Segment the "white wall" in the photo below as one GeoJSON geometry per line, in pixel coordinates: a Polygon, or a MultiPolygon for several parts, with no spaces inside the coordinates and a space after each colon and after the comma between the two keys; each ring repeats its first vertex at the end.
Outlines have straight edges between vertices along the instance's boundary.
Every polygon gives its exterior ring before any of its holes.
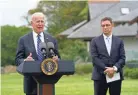
{"type": "Polygon", "coordinates": [[[126,60],[138,60],[138,38],[134,37],[121,37],[124,42],[125,49],[126,53],[126,60]]]}

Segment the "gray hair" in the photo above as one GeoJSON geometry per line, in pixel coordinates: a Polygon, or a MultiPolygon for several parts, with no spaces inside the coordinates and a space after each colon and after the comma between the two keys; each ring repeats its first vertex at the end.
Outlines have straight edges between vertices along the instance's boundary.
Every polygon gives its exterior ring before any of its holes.
{"type": "Polygon", "coordinates": [[[31,18],[31,22],[33,18],[37,16],[41,16],[44,17],[44,22],[46,19],[45,15],[41,12],[34,12],[36,13],[32,14],[31,18]]]}

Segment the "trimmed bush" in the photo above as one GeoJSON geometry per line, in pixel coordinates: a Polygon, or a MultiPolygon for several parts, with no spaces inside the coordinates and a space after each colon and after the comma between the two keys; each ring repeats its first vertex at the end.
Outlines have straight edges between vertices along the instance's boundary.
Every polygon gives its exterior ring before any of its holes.
{"type": "Polygon", "coordinates": [[[92,62],[91,64],[89,63],[85,64],[76,64],[75,67],[75,73],[78,74],[87,74],[92,73],[92,62]]]}
{"type": "Polygon", "coordinates": [[[125,67],[124,70],[124,76],[128,78],[134,79],[138,79],[138,68],[131,68],[125,67]]]}
{"type": "MultiPolygon", "coordinates": [[[[78,74],[82,74],[80,75],[84,74],[88,74],[92,73],[92,69],[93,69],[92,63],[87,63],[83,64],[75,64],[75,73],[78,74]]],[[[124,70],[124,75],[126,78],[137,79],[138,79],[138,68],[133,68],[125,67],[124,70]]]]}

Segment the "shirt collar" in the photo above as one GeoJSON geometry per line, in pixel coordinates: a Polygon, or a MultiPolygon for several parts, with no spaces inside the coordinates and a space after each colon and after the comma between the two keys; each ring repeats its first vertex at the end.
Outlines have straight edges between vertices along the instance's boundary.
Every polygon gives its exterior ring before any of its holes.
{"type": "Polygon", "coordinates": [[[105,36],[107,35],[103,34],[104,39],[108,38],[111,39],[112,39],[112,34],[109,36],[105,36]]]}
{"type": "MultiPolygon", "coordinates": [[[[33,31],[33,34],[36,38],[38,34],[37,33],[33,31]]],[[[41,38],[42,36],[43,38],[43,32],[42,32],[39,34],[41,38]]]]}

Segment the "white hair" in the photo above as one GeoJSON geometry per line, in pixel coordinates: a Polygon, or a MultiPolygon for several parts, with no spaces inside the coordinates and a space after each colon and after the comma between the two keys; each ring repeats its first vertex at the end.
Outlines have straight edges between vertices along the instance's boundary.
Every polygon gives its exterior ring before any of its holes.
{"type": "Polygon", "coordinates": [[[41,12],[34,12],[36,13],[32,14],[31,18],[31,22],[33,18],[37,16],[41,16],[45,18],[43,19],[46,20],[46,19],[45,15],[41,12]]]}

